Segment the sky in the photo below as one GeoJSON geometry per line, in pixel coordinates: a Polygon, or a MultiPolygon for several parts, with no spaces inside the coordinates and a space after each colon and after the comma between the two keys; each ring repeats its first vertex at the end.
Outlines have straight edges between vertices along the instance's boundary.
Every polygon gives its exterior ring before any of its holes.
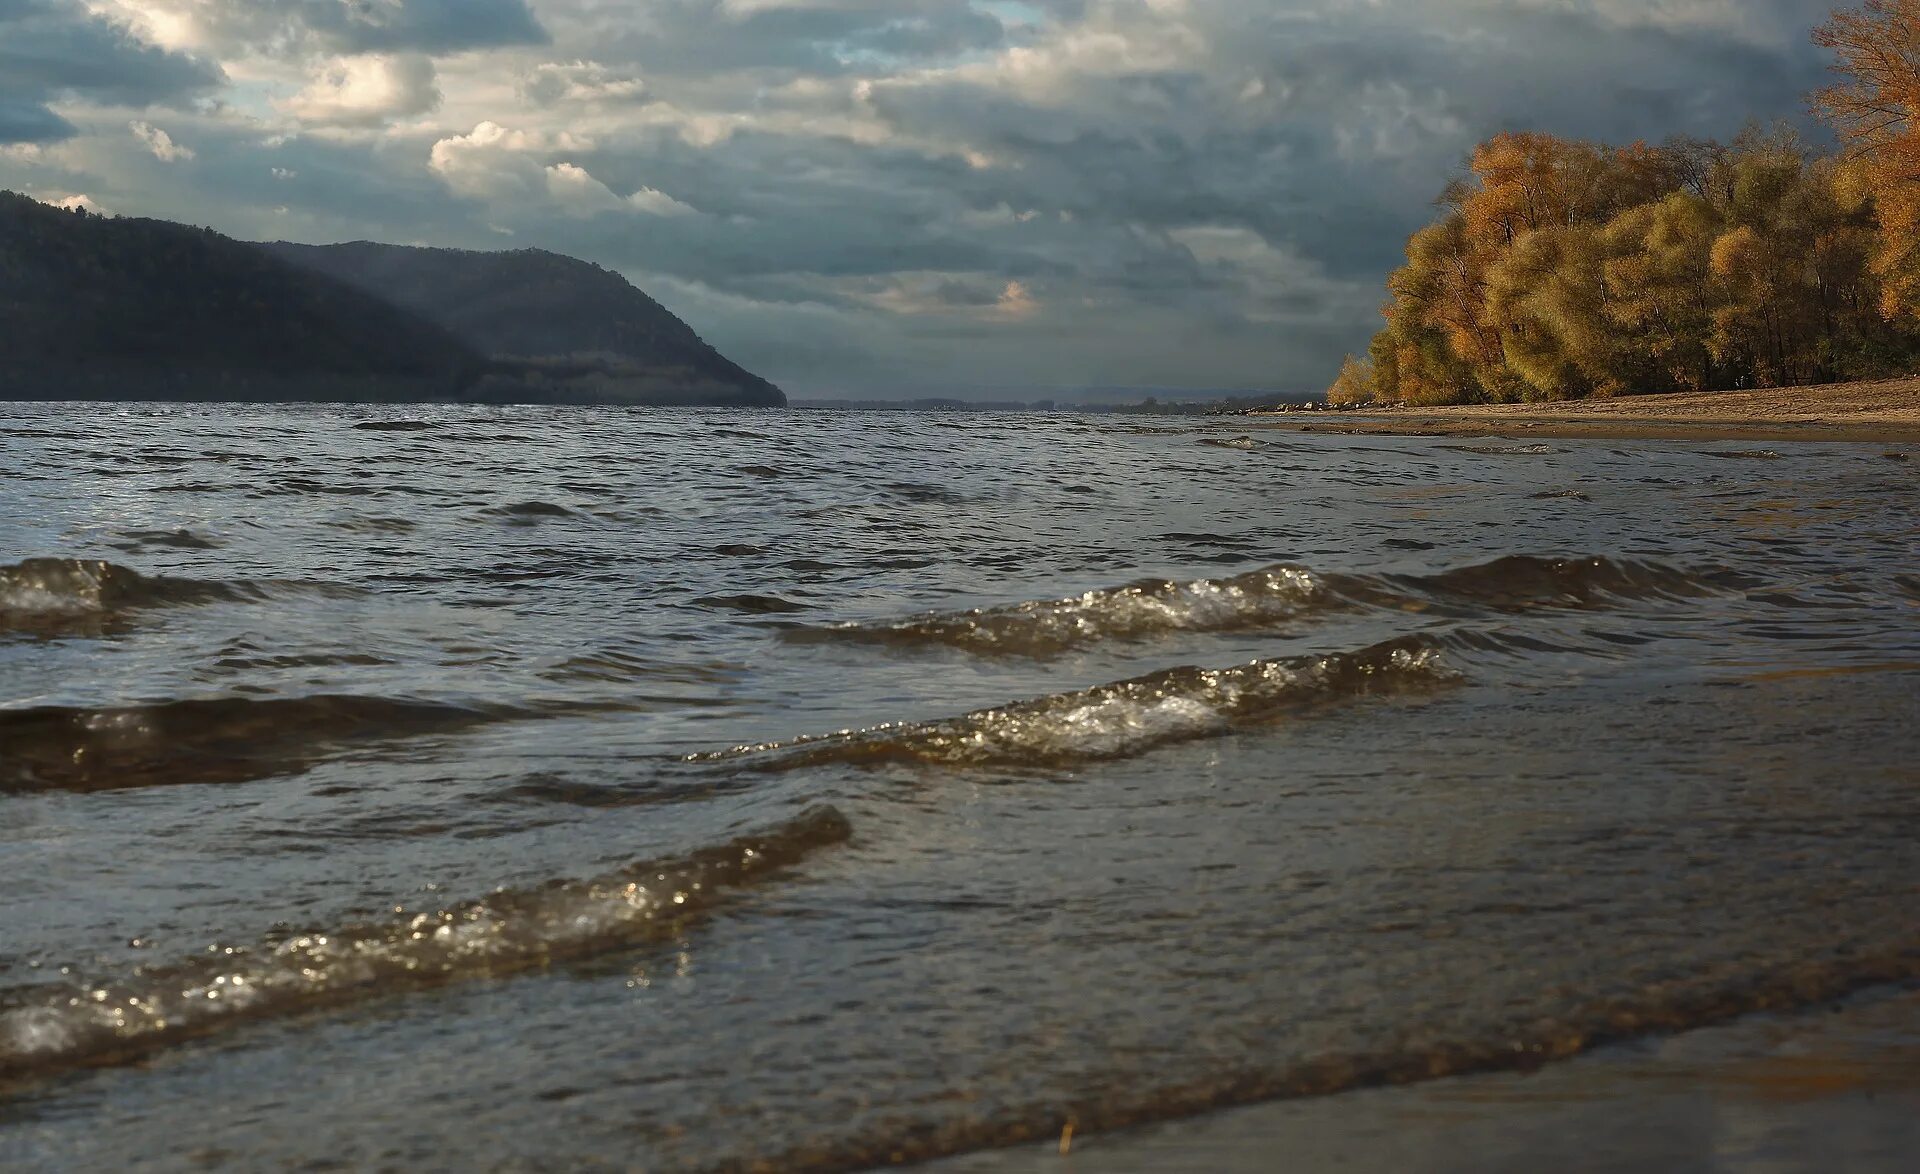
{"type": "Polygon", "coordinates": [[[1531,129],[1624,142],[1681,133],[1727,138],[1749,120],[1804,119],[1804,94],[1824,82],[1826,62],[1807,37],[1830,0],[0,0],[0,185],[49,201],[202,224],[237,237],[322,243],[361,239],[479,249],[550,248],[617,270],[684,318],[727,355],[803,396],[1093,386],[1314,390],[1376,330],[1383,279],[1472,144],[1503,129],[1531,129]]]}

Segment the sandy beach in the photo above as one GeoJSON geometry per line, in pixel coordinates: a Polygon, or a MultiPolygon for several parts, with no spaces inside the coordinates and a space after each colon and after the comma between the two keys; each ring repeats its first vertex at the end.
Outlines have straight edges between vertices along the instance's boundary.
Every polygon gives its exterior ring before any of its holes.
{"type": "Polygon", "coordinates": [[[1920,441],[1920,376],[1893,380],[1767,390],[1652,395],[1549,403],[1256,414],[1258,426],[1310,432],[1398,435],[1524,436],[1545,438],[1797,441],[1848,441],[1898,443],[1920,441]]]}

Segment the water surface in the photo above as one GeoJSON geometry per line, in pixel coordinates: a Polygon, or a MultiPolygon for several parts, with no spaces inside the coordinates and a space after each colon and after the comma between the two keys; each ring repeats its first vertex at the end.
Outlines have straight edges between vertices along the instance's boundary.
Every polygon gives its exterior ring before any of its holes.
{"type": "Polygon", "coordinates": [[[512,409],[0,407],[0,1146],[6,1168],[405,1165],[488,1169],[858,1167],[1362,1085],[1553,1061],[1596,1043],[1811,1002],[1920,975],[1920,476],[1876,447],[1437,440],[1261,434],[1125,417],[512,409]]]}

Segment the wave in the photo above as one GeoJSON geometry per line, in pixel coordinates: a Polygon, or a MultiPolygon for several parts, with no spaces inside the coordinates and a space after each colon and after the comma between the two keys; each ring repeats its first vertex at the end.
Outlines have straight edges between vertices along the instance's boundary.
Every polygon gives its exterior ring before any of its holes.
{"type": "Polygon", "coordinates": [[[694,605],[714,610],[727,610],[755,614],[785,614],[809,610],[809,605],[771,595],[741,594],[724,596],[708,596],[693,600],[694,605]]]}
{"type": "Polygon", "coordinates": [[[1278,565],[1230,577],[1187,581],[1149,580],[1070,597],[950,613],[929,613],[904,619],[797,629],[784,634],[791,641],[839,640],[907,646],[946,646],[982,654],[1046,657],[1111,640],[1139,639],[1178,632],[1215,632],[1262,628],[1311,616],[1371,607],[1392,610],[1425,610],[1433,606],[1510,611],[1537,608],[1587,608],[1617,602],[1674,600],[1708,595],[1740,584],[1724,572],[1693,572],[1656,563],[1600,557],[1567,558],[1514,556],[1428,575],[1321,574],[1302,566],[1278,565]]]}
{"type": "Polygon", "coordinates": [[[104,560],[36,558],[0,567],[0,625],[31,616],[93,614],[147,607],[259,598],[263,592],[249,584],[223,583],[146,575],[104,560]]]}
{"type": "Polygon", "coordinates": [[[832,763],[864,765],[900,762],[966,765],[1044,765],[1127,757],[1160,745],[1218,735],[1307,706],[1347,702],[1366,697],[1429,691],[1460,679],[1441,665],[1437,643],[1406,637],[1351,653],[1263,660],[1224,669],[1182,667],[1082,691],[1058,694],[929,723],[899,723],[687,756],[686,763],[756,760],[761,769],[786,769],[832,763]]]}
{"type": "Polygon", "coordinates": [[[1325,583],[1304,567],[1276,566],[1240,575],[1183,582],[1160,579],[1087,592],[1078,596],[952,613],[935,613],[894,621],[795,630],[786,634],[789,639],[843,639],[861,642],[908,645],[937,644],[983,653],[1046,656],[1111,639],[1133,639],[1179,631],[1217,631],[1269,625],[1338,602],[1325,583]]]}
{"type": "Polygon", "coordinates": [[[1752,585],[1753,580],[1723,569],[1689,570],[1655,562],[1602,557],[1558,558],[1530,556],[1507,556],[1485,563],[1419,576],[1386,576],[1380,581],[1420,598],[1499,611],[1521,611],[1545,608],[1588,609],[1632,602],[1671,602],[1705,597],[1752,585]]]}
{"type": "Polygon", "coordinates": [[[496,977],[670,938],[737,890],[851,838],[851,824],[837,809],[823,805],[808,809],[784,823],[673,859],[645,861],[584,880],[558,880],[535,887],[502,890],[474,901],[409,916],[295,933],[247,947],[223,947],[171,963],[146,966],[124,979],[53,984],[10,993],[0,1008],[0,1079],[126,1059],[237,1023],[482,977],[496,977]]]}
{"type": "Polygon", "coordinates": [[[88,792],[183,784],[244,782],[303,769],[343,745],[449,731],[488,722],[530,716],[532,712],[503,706],[475,706],[345,695],[323,695],[297,698],[211,698],[100,708],[53,706],[0,710],[0,792],[66,791],[88,792]]]}
{"type": "Polygon", "coordinates": [[[0,567],[0,631],[57,632],[86,629],[141,610],[225,602],[261,602],[287,593],[339,598],[359,597],[360,590],[334,585],[202,580],[145,574],[105,560],[66,558],[33,558],[0,567]]]}

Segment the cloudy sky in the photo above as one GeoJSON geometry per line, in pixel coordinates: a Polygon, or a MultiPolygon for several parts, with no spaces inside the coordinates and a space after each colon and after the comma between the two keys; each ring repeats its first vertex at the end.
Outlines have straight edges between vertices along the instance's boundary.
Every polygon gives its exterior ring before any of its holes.
{"type": "Polygon", "coordinates": [[[1373,331],[1382,278],[1462,153],[1488,133],[1514,127],[1623,140],[1689,133],[1726,137],[1750,118],[1798,117],[1825,64],[1806,36],[1830,0],[0,0],[0,186],[122,214],[190,220],[240,237],[318,242],[369,239],[477,248],[548,247],[622,271],[739,361],[805,395],[977,385],[1316,388],[1373,331]]]}

